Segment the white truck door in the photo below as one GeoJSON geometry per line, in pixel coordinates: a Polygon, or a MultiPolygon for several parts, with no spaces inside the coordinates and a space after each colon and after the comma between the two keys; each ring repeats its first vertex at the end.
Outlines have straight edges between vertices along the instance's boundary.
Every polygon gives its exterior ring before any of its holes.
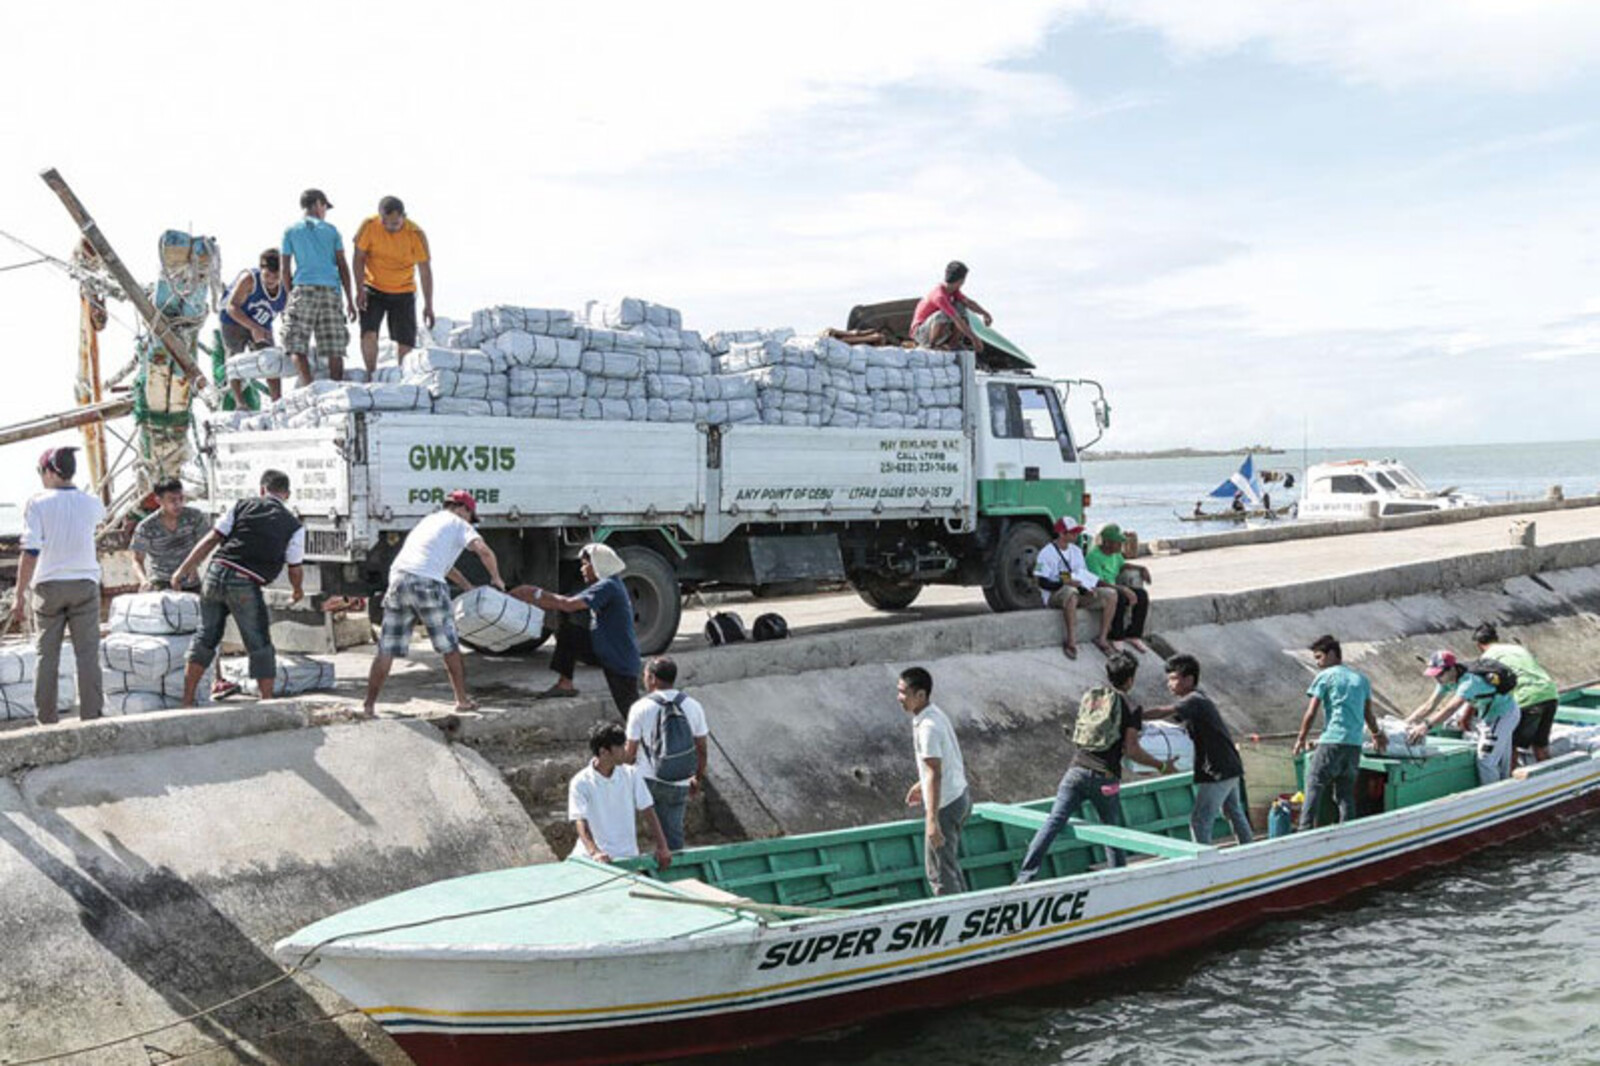
{"type": "Polygon", "coordinates": [[[981,462],[979,477],[1003,480],[1032,481],[1074,477],[1077,457],[1060,405],[1059,396],[1051,383],[1037,380],[991,380],[984,385],[984,424],[979,435],[981,462]]]}

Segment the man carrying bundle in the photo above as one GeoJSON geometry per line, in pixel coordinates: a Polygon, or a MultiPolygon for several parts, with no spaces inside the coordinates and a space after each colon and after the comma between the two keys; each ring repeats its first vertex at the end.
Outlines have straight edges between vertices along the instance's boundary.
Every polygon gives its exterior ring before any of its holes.
{"type": "Polygon", "coordinates": [[[378,649],[370,669],[364,707],[371,714],[396,656],[407,657],[413,628],[418,621],[426,628],[433,647],[443,658],[458,712],[477,708],[467,689],[459,638],[455,625],[447,580],[466,591],[474,586],[454,565],[464,551],[471,551],[482,561],[493,587],[505,592],[495,554],[472,525],[476,520],[476,501],[470,492],[459,490],[449,493],[442,508],[421,520],[407,536],[390,569],[389,585],[383,599],[383,621],[378,649]]]}

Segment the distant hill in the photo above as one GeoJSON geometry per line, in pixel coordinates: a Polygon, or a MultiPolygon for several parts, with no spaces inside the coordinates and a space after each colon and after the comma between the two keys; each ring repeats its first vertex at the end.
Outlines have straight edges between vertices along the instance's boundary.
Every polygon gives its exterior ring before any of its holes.
{"type": "Polygon", "coordinates": [[[1285,455],[1284,450],[1261,444],[1254,444],[1232,449],[1215,450],[1211,449],[1177,448],[1142,451],[1130,450],[1086,450],[1082,456],[1085,461],[1108,460],[1190,458],[1200,458],[1254,455],[1285,455]]]}

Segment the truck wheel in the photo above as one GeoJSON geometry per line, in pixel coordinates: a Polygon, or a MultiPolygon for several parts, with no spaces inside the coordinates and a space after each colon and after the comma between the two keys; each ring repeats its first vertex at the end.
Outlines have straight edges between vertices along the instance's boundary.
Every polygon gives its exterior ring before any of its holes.
{"type": "Polygon", "coordinates": [[[874,574],[863,574],[851,583],[862,600],[875,609],[893,611],[906,609],[918,598],[923,587],[921,583],[893,579],[874,574]]]}
{"type": "Polygon", "coordinates": [[[642,546],[624,546],[617,551],[627,566],[621,577],[633,604],[637,640],[642,655],[654,655],[666,650],[677,635],[681,613],[681,597],[674,567],[656,551],[642,546]]]}
{"type": "Polygon", "coordinates": [[[1020,522],[1007,529],[991,559],[991,581],[983,590],[986,601],[995,612],[1003,612],[1040,607],[1039,589],[1032,576],[1038,552],[1049,542],[1049,536],[1041,526],[1031,522],[1020,522]]]}

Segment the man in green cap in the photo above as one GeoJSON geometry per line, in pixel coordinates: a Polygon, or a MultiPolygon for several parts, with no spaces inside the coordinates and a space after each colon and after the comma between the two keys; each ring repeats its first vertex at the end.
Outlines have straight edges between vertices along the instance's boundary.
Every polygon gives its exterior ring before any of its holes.
{"type": "Polygon", "coordinates": [[[1115,611],[1108,636],[1114,646],[1120,650],[1124,640],[1141,654],[1149,650],[1142,640],[1149,607],[1149,594],[1143,586],[1152,583],[1150,571],[1144,566],[1128,563],[1122,552],[1127,539],[1119,525],[1107,522],[1099,528],[1095,541],[1085,556],[1087,567],[1106,585],[1113,588],[1117,594],[1115,611]],[[1124,577],[1131,574],[1142,579],[1137,587],[1124,582],[1124,577]]]}

